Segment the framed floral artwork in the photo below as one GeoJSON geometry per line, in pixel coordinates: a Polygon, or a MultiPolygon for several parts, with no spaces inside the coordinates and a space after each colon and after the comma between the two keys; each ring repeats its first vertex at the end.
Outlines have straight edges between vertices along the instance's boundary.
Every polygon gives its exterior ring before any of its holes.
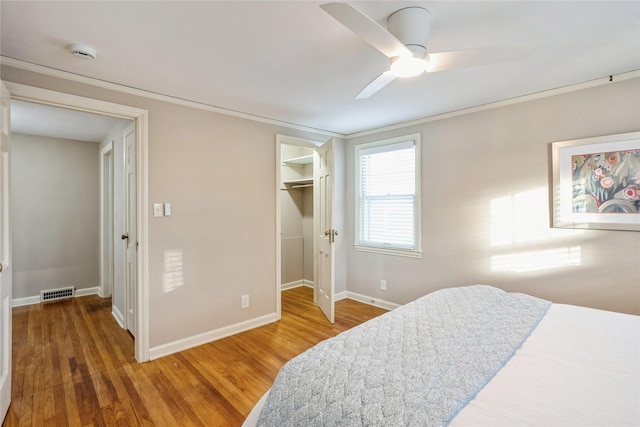
{"type": "Polygon", "coordinates": [[[566,141],[555,142],[551,144],[552,170],[552,226],[560,228],[573,228],[640,231],[640,131],[621,134],[566,141]]]}

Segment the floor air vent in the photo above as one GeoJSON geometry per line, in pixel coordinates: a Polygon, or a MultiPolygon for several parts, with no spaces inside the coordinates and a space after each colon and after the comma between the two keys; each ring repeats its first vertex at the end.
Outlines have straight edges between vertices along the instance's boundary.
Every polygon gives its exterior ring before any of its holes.
{"type": "Polygon", "coordinates": [[[71,286],[71,287],[62,288],[50,290],[41,291],[41,296],[40,301],[42,302],[55,301],[75,297],[75,287],[71,286]]]}

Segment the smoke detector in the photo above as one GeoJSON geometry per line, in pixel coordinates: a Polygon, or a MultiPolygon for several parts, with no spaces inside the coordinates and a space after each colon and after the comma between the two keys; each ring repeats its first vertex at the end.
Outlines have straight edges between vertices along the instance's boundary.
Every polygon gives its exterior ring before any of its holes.
{"type": "Polygon", "coordinates": [[[96,50],[86,45],[78,44],[73,44],[69,46],[69,52],[76,57],[87,60],[92,60],[96,58],[96,50]]]}

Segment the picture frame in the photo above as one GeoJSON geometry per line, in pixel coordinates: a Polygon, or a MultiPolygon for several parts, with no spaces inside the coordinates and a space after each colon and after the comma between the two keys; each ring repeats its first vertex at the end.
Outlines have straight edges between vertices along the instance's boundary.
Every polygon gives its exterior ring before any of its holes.
{"type": "Polygon", "coordinates": [[[551,190],[551,226],[558,228],[640,231],[640,131],[619,134],[556,142],[551,143],[551,165],[552,169],[551,190]]]}

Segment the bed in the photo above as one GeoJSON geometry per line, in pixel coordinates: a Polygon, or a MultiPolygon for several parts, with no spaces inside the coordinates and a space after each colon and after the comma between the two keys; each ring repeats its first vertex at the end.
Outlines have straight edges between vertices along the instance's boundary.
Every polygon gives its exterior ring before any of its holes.
{"type": "Polygon", "coordinates": [[[439,290],[320,343],[285,364],[273,384],[246,419],[244,426],[304,426],[365,425],[372,426],[499,425],[640,426],[640,317],[636,316],[550,302],[524,294],[508,293],[485,284],[439,290]]]}

